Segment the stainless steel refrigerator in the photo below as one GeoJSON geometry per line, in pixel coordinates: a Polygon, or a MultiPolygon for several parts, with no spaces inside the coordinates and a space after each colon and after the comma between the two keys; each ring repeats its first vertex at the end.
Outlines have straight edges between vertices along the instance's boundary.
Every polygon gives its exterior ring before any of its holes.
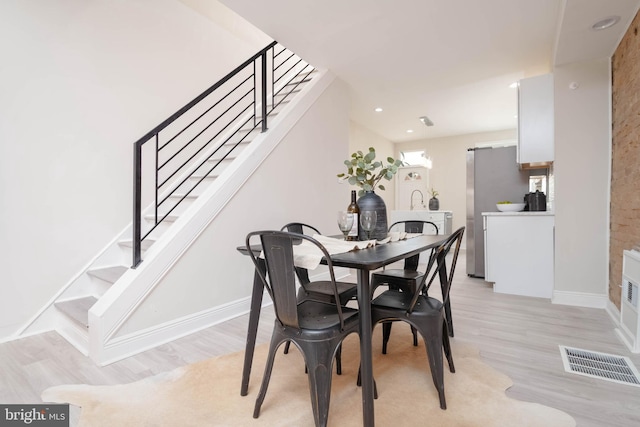
{"type": "Polygon", "coordinates": [[[466,230],[467,242],[466,256],[467,260],[467,274],[472,277],[484,278],[485,273],[484,262],[484,230],[482,212],[497,212],[496,204],[500,201],[523,202],[524,195],[529,192],[529,172],[525,170],[520,170],[517,160],[516,146],[488,148],[472,148],[467,151],[467,220],[466,230]]]}

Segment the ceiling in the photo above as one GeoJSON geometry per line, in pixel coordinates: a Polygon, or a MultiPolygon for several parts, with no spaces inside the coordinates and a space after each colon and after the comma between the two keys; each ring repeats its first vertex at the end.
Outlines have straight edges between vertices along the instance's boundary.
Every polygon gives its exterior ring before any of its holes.
{"type": "Polygon", "coordinates": [[[554,66],[583,60],[605,58],[611,55],[638,9],[639,0],[316,0],[219,0],[224,4],[316,67],[329,69],[348,84],[351,96],[351,119],[391,141],[396,142],[516,128],[517,91],[508,86],[519,79],[553,71],[554,66]],[[590,29],[597,20],[614,15],[622,17],[616,26],[600,31],[590,29]],[[418,120],[420,116],[427,116],[435,125],[428,128],[418,120]],[[383,108],[383,112],[374,112],[375,107],[383,108]]]}

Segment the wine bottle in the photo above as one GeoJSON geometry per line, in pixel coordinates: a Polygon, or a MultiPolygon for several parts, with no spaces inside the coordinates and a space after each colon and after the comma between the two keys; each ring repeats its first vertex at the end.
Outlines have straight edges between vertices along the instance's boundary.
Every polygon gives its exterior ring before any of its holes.
{"type": "Polygon", "coordinates": [[[360,225],[359,218],[360,210],[357,204],[356,199],[356,191],[352,189],[351,194],[351,202],[347,208],[347,212],[352,214],[354,219],[352,228],[349,232],[347,236],[347,240],[352,241],[356,241],[358,240],[360,225]]]}

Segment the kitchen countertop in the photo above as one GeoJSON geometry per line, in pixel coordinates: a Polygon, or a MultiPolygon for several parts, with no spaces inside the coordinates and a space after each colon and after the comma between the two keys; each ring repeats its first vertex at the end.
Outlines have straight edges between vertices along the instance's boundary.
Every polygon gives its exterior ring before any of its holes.
{"type": "Polygon", "coordinates": [[[453,211],[447,210],[431,210],[427,209],[417,208],[412,210],[408,209],[403,209],[393,210],[391,211],[398,212],[417,212],[436,213],[450,213],[453,211]]]}
{"type": "Polygon", "coordinates": [[[482,216],[553,216],[555,212],[547,211],[530,211],[508,212],[501,212],[497,211],[495,212],[482,212],[482,216]]]}

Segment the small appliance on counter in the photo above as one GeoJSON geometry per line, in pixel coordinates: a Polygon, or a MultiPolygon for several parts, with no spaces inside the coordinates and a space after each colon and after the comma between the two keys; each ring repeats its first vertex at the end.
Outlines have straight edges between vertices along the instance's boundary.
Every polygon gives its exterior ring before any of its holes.
{"type": "Polygon", "coordinates": [[[531,192],[532,193],[527,193],[524,197],[525,206],[524,211],[547,211],[546,195],[538,190],[536,190],[535,193],[531,192]]]}

